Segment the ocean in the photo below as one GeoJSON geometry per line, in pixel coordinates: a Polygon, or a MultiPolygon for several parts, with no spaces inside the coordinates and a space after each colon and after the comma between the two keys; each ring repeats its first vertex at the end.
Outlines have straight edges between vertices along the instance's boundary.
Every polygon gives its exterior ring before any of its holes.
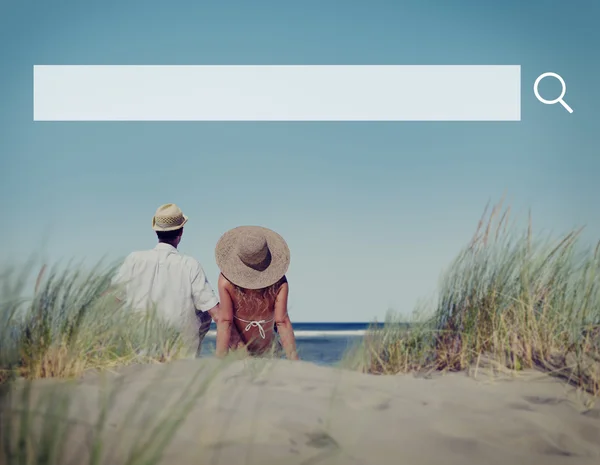
{"type": "MultiPolygon", "coordinates": [[[[299,355],[302,360],[322,365],[333,365],[340,361],[348,349],[361,341],[367,329],[373,327],[373,323],[360,322],[352,323],[293,323],[294,332],[299,355]]],[[[214,324],[203,342],[201,355],[210,355],[214,353],[215,345],[215,329],[214,324]]]]}

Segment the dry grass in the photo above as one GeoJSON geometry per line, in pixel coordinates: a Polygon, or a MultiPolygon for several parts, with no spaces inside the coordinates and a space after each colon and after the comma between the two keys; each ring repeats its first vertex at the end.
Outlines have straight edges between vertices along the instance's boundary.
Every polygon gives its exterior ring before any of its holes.
{"type": "MultiPolygon", "coordinates": [[[[95,425],[74,424],[69,419],[69,412],[72,408],[67,386],[60,384],[47,396],[34,401],[31,394],[34,380],[41,378],[77,378],[88,370],[99,369],[106,370],[134,363],[153,363],[169,361],[189,354],[191,347],[186,346],[182,334],[159,319],[154,312],[138,313],[124,307],[114,296],[110,281],[116,268],[98,266],[87,272],[78,267],[70,267],[62,271],[42,267],[33,286],[27,290],[33,268],[28,265],[25,270],[7,269],[0,276],[0,463],[37,464],[66,464],[68,456],[77,463],[115,463],[109,456],[114,450],[107,450],[104,442],[107,429],[106,418],[112,406],[109,398],[104,404],[95,425]],[[81,429],[89,440],[75,451],[67,439],[81,429]]],[[[198,383],[197,376],[174,408],[148,423],[148,430],[133,442],[122,445],[126,464],[157,464],[164,449],[187,414],[190,404],[203,394],[212,375],[198,383]]],[[[139,414],[140,405],[133,405],[130,417],[139,414]]]]}
{"type": "Polygon", "coordinates": [[[346,363],[353,367],[371,373],[395,373],[419,370],[463,370],[477,364],[483,356],[511,370],[537,368],[561,377],[595,395],[600,395],[600,243],[593,249],[581,251],[578,241],[580,230],[571,232],[557,240],[534,238],[530,218],[526,229],[519,234],[514,225],[509,225],[510,208],[502,210],[501,204],[493,208],[488,217],[486,210],[470,243],[457,257],[442,280],[437,305],[426,317],[417,316],[409,331],[399,325],[392,314],[383,331],[370,330],[361,347],[346,363]]]}
{"type": "Polygon", "coordinates": [[[1,295],[0,300],[0,382],[15,377],[23,377],[29,379],[56,377],[75,377],[90,369],[104,369],[134,363],[167,361],[187,354],[182,336],[177,329],[168,326],[150,312],[142,314],[129,311],[109,292],[114,267],[103,268],[99,266],[86,273],[79,268],[63,271],[49,270],[44,266],[37,277],[35,287],[28,297],[25,286],[27,274],[9,270],[0,276],[1,295]]]}
{"type": "MultiPolygon", "coordinates": [[[[108,393],[95,420],[88,422],[73,422],[70,417],[75,407],[71,401],[69,383],[59,381],[41,390],[48,395],[39,396],[36,381],[41,378],[79,378],[88,370],[111,370],[128,364],[165,362],[195,354],[196,349],[187,336],[157,317],[155,311],[133,312],[114,297],[121,293],[110,285],[115,268],[98,266],[88,272],[76,267],[48,269],[45,265],[36,275],[31,264],[22,269],[5,269],[0,276],[0,463],[31,464],[59,464],[68,463],[150,465],[160,462],[163,452],[197,400],[202,396],[218,372],[230,362],[245,357],[244,351],[235,352],[211,370],[210,365],[198,364],[199,369],[179,398],[165,404],[163,409],[144,421],[144,427],[137,436],[125,438],[123,444],[106,444],[106,437],[115,437],[106,420],[113,410],[116,391],[108,393]],[[71,437],[86,439],[76,446],[71,437]]],[[[145,416],[149,406],[141,402],[168,377],[164,371],[140,396],[125,416],[128,420],[145,416]]]]}

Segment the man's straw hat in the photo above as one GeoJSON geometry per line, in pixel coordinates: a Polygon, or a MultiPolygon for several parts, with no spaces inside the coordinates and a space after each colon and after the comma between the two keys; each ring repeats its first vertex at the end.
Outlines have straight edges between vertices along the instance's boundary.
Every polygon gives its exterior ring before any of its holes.
{"type": "Polygon", "coordinates": [[[156,231],[173,231],[182,228],[188,220],[187,216],[183,214],[181,210],[177,205],[170,203],[161,206],[157,209],[152,221],[152,229],[156,231]]]}
{"type": "Polygon", "coordinates": [[[246,289],[260,289],[265,288],[279,281],[286,274],[290,261],[290,251],[284,239],[277,233],[269,229],[257,226],[241,226],[225,232],[216,245],[215,255],[217,264],[224,276],[234,284],[246,289]]]}

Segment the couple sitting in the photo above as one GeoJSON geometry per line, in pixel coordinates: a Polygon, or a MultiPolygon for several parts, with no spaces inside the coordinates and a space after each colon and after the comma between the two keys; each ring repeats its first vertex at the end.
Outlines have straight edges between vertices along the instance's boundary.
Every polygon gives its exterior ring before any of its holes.
{"type": "Polygon", "coordinates": [[[287,312],[288,284],[285,275],[289,265],[290,257],[288,246],[282,237],[273,231],[257,226],[242,226],[226,232],[218,241],[215,252],[217,264],[221,272],[218,282],[219,300],[215,294],[200,263],[193,258],[179,253],[177,249],[188,219],[175,204],[167,204],[158,208],[151,224],[158,237],[158,245],[151,250],[134,252],[127,257],[115,277],[115,284],[120,285],[122,292],[118,297],[133,308],[140,309],[154,306],[161,317],[183,329],[185,335],[193,327],[194,337],[198,337],[197,354],[214,318],[217,327],[216,356],[224,356],[230,348],[245,349],[253,356],[283,349],[288,359],[298,360],[292,325],[287,312]]]}

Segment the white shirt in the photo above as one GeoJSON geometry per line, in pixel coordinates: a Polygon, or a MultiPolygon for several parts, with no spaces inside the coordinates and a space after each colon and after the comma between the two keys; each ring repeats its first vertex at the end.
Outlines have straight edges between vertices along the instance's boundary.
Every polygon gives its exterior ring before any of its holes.
{"type": "Polygon", "coordinates": [[[123,286],[124,294],[120,295],[133,309],[144,310],[155,308],[159,316],[176,325],[187,325],[196,320],[195,316],[196,310],[207,311],[216,306],[219,302],[207,279],[203,269],[199,262],[193,258],[179,253],[177,249],[167,243],[159,243],[154,249],[143,251],[133,252],[127,257],[116,275],[114,282],[123,286]]]}

